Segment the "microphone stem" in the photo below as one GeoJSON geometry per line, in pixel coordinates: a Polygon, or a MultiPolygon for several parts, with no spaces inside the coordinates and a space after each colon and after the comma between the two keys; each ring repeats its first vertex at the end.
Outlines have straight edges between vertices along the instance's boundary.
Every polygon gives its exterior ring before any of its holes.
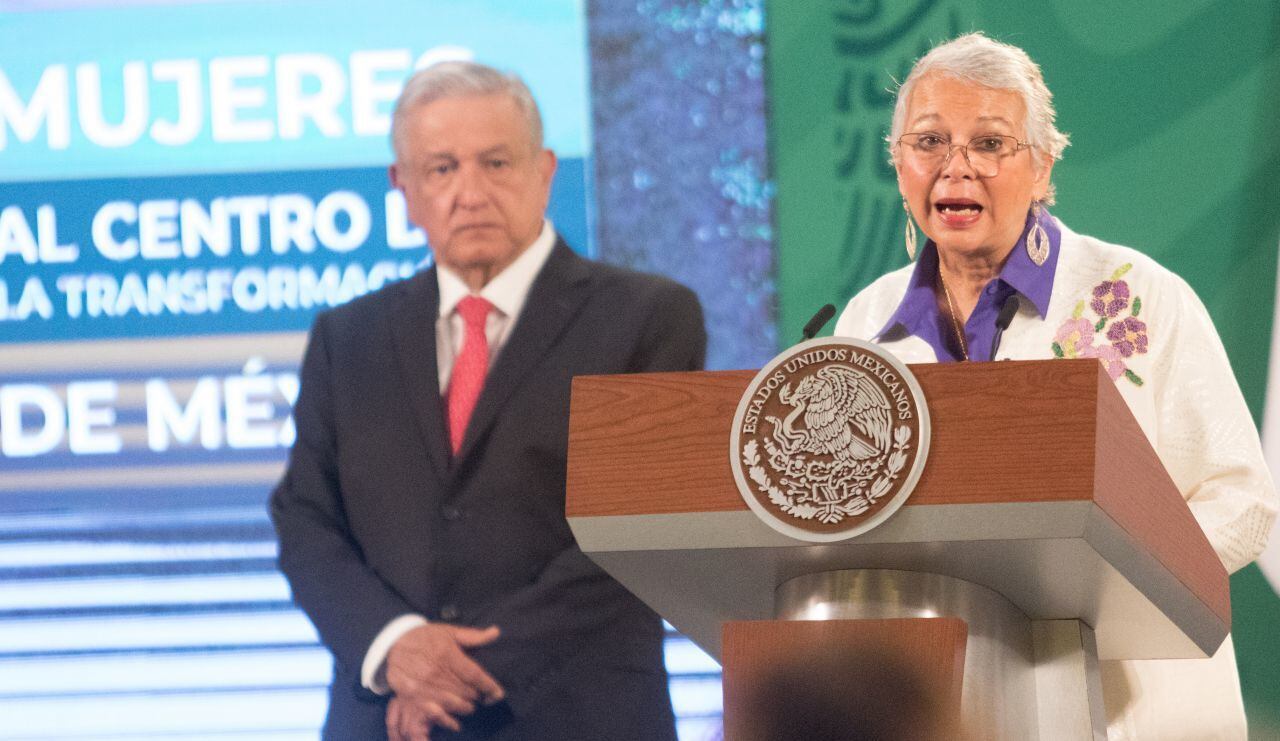
{"type": "Polygon", "coordinates": [[[993,337],[989,359],[993,361],[997,359],[995,356],[1001,340],[1003,332],[1003,328],[997,324],[993,337]]]}

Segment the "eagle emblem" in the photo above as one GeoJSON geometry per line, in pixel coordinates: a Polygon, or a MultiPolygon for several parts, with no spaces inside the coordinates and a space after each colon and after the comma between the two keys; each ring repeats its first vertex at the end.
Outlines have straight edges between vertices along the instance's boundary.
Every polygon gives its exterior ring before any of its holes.
{"type": "Polygon", "coordinates": [[[847,521],[872,516],[907,477],[918,477],[918,467],[907,465],[920,459],[920,419],[912,393],[915,381],[904,376],[905,366],[868,354],[850,340],[827,340],[806,342],[764,369],[744,398],[735,421],[735,473],[741,486],[751,489],[748,504],[768,505],[791,521],[811,522],[827,531],[851,526],[847,521]],[[826,343],[825,349],[803,351],[814,342],[826,343]]]}

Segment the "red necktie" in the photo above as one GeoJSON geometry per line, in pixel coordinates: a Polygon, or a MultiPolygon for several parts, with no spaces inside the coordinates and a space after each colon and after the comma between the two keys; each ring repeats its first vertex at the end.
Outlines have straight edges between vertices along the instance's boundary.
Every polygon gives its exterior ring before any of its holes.
{"type": "Polygon", "coordinates": [[[467,296],[460,301],[456,309],[466,326],[462,347],[453,367],[447,394],[448,424],[452,452],[456,455],[462,444],[467,425],[483,386],[488,366],[489,350],[485,328],[489,311],[493,308],[491,303],[481,297],[467,296]]]}

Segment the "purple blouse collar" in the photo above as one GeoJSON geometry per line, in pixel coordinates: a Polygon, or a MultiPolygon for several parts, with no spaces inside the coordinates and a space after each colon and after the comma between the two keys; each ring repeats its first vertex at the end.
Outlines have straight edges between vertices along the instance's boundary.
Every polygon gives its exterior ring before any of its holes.
{"type": "MultiPolygon", "coordinates": [[[[1031,304],[1042,319],[1046,316],[1060,251],[1061,229],[1056,219],[1045,209],[1041,209],[1039,223],[1049,237],[1050,253],[1044,264],[1038,267],[1026,253],[1026,241],[1033,217],[1029,211],[1022,233],[998,277],[994,278],[984,287],[978,303],[965,326],[966,340],[970,349],[970,360],[985,360],[989,358],[995,318],[1007,297],[1015,293],[1031,304]]],[[[897,339],[904,335],[916,335],[933,346],[940,361],[960,359],[951,337],[954,333],[949,320],[938,311],[933,288],[938,270],[937,245],[930,239],[925,244],[919,255],[907,289],[902,300],[889,320],[876,336],[877,340],[897,339]]]]}

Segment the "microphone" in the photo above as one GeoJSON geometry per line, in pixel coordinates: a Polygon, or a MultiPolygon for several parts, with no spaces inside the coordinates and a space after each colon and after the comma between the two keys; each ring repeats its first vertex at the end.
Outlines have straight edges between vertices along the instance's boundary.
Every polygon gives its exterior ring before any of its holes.
{"type": "Polygon", "coordinates": [[[829,303],[822,306],[804,326],[802,332],[802,341],[812,339],[827,323],[835,314],[836,311],[835,306],[829,303]]]}
{"type": "Polygon", "coordinates": [[[1007,298],[1002,305],[996,320],[996,328],[993,337],[990,355],[990,359],[994,361],[1004,331],[1010,326],[1011,322],[1019,307],[1019,300],[1017,294],[1013,293],[1007,298]]]}

